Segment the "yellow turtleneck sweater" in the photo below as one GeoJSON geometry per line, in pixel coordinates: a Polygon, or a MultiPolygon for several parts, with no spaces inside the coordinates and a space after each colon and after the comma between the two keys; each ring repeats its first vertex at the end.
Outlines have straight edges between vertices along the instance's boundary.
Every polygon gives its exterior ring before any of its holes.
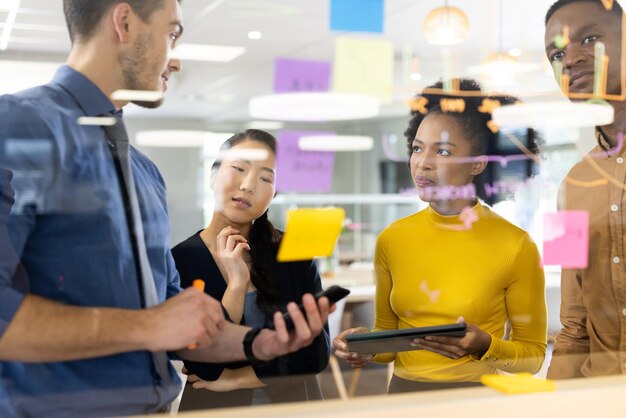
{"type": "Polygon", "coordinates": [[[478,218],[468,230],[460,216],[441,216],[430,207],[393,223],[380,234],[377,241],[375,256],[376,288],[375,321],[374,330],[382,330],[429,326],[454,323],[460,315],[492,336],[492,343],[483,358],[468,356],[455,360],[424,350],[375,355],[375,362],[389,362],[395,360],[394,373],[400,378],[417,381],[446,382],[479,381],[481,375],[499,372],[538,372],[545,357],[547,329],[544,276],[536,246],[526,232],[511,224],[479,203],[472,208],[478,218]],[[510,341],[503,340],[506,320],[511,322],[510,341]]]}

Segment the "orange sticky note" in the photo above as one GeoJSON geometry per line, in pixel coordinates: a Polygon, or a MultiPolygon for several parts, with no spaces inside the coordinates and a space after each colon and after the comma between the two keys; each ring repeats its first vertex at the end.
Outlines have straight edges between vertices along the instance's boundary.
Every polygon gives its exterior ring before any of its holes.
{"type": "Polygon", "coordinates": [[[556,386],[555,382],[551,380],[535,378],[531,373],[519,373],[518,374],[508,375],[498,375],[494,374],[481,376],[481,381],[484,385],[506,394],[515,394],[539,392],[543,392],[556,391],[556,386]]]}
{"type": "Polygon", "coordinates": [[[327,257],[332,255],[336,242],[342,229],[345,213],[342,208],[305,208],[287,211],[287,226],[277,256],[279,262],[306,260],[316,257],[327,257]]]}

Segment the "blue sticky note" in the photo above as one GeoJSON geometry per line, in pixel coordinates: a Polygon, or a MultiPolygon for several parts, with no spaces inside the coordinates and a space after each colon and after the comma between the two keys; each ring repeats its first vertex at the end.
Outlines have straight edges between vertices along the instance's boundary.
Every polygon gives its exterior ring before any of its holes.
{"type": "Polygon", "coordinates": [[[330,29],[334,31],[343,31],[364,32],[383,33],[384,7],[384,0],[330,0],[330,29]]]}

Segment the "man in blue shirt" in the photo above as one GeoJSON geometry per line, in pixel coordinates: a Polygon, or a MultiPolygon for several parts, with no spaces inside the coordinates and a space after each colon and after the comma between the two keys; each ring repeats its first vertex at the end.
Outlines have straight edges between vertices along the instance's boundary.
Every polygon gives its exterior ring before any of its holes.
{"type": "MultiPolygon", "coordinates": [[[[7,225],[8,217],[14,202],[14,192],[11,186],[11,181],[13,177],[13,173],[7,169],[0,168],[0,253],[4,261],[0,265],[0,277],[12,277],[12,290],[19,292],[26,292],[28,289],[27,277],[14,250],[8,235],[7,225]]],[[[15,298],[4,297],[0,296],[0,312],[16,310],[21,299],[18,292],[15,298]]],[[[4,333],[9,324],[4,315],[0,315],[0,336],[4,333]]],[[[0,293],[4,290],[0,288],[0,293]]]]}
{"type": "MultiPolygon", "coordinates": [[[[0,416],[94,416],[147,413],[165,409],[178,393],[180,382],[172,368],[165,374],[158,372],[157,354],[169,351],[194,361],[225,362],[242,360],[261,361],[292,352],[309,344],[322,329],[329,311],[326,297],[316,303],[311,294],[303,297],[306,319],[293,302],[288,308],[297,326],[290,334],[278,313],[275,330],[256,331],[225,322],[220,303],[193,288],[182,291],[168,246],[169,236],[164,183],[155,165],[135,148],[130,151],[131,169],[139,205],[148,260],[160,304],[143,310],[144,293],[136,266],[120,183],[103,126],[80,124],[84,117],[119,116],[126,101],[111,100],[112,93],[121,89],[165,92],[170,74],[180,70],[180,62],[168,58],[183,30],[180,6],[178,0],[64,0],[64,9],[73,46],[66,65],[60,68],[51,83],[0,99],[0,167],[12,171],[15,199],[6,227],[12,250],[0,253],[0,360],[0,416]],[[19,273],[26,270],[31,288],[26,293],[19,273]]],[[[0,178],[5,213],[10,202],[7,174],[0,178]]],[[[154,108],[162,101],[138,104],[154,108]]]]}

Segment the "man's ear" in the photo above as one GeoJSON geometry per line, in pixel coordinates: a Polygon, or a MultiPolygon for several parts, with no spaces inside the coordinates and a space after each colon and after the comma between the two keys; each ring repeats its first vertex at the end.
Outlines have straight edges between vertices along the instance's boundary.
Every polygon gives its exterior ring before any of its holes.
{"type": "Polygon", "coordinates": [[[127,43],[130,38],[130,27],[132,19],[134,14],[132,8],[126,3],[119,3],[113,8],[112,15],[112,21],[115,34],[117,38],[120,43],[127,43]]]}
{"type": "Polygon", "coordinates": [[[474,176],[480,175],[486,168],[488,163],[488,160],[486,156],[482,155],[483,156],[478,156],[474,162],[472,163],[472,167],[471,174],[474,176]]]}

